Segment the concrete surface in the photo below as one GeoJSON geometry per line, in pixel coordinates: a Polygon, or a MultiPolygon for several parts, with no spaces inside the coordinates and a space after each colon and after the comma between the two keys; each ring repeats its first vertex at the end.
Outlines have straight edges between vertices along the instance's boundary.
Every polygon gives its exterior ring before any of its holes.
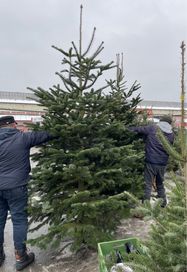
{"type": "MultiPolygon", "coordinates": [[[[13,243],[12,230],[12,224],[11,219],[8,219],[6,224],[5,231],[5,242],[4,246],[6,257],[5,261],[3,265],[0,269],[1,272],[12,272],[16,271],[15,266],[14,247],[13,243]]],[[[28,267],[29,268],[24,269],[24,272],[45,272],[49,271],[47,267],[47,266],[53,262],[54,254],[55,253],[50,250],[40,250],[40,249],[36,247],[32,247],[28,245],[29,250],[34,252],[36,256],[36,262],[28,267]]],[[[30,237],[31,239],[33,234],[28,234],[28,240],[30,237]]],[[[36,235],[35,233],[34,236],[36,235]]]]}

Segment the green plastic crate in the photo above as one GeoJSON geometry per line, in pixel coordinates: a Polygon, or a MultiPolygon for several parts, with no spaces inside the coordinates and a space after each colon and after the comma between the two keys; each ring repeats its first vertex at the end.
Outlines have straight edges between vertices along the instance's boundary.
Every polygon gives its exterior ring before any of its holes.
{"type": "Polygon", "coordinates": [[[125,243],[131,243],[135,248],[140,249],[140,243],[138,239],[136,238],[126,238],[128,239],[117,240],[105,242],[98,243],[98,249],[99,267],[99,272],[109,272],[106,266],[105,260],[105,256],[109,254],[116,249],[121,250],[122,253],[125,249],[124,247],[125,243]]]}

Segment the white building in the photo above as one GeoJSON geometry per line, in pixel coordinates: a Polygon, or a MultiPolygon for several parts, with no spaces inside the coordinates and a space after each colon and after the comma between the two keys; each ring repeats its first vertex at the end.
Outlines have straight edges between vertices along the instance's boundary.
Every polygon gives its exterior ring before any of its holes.
{"type": "MultiPolygon", "coordinates": [[[[45,113],[45,109],[39,105],[40,104],[36,101],[36,97],[33,93],[11,92],[7,92],[3,91],[5,92],[0,92],[0,116],[9,115],[13,115],[21,128],[23,129],[27,127],[25,123],[40,122],[42,117],[45,113]]],[[[181,106],[179,102],[154,101],[148,101],[144,100],[138,105],[137,109],[140,111],[146,111],[149,118],[155,118],[155,120],[162,115],[168,114],[172,116],[175,122],[175,126],[180,126],[181,118],[181,106]]],[[[185,125],[187,128],[187,104],[185,104],[185,110],[186,114],[185,121],[185,125]]]]}

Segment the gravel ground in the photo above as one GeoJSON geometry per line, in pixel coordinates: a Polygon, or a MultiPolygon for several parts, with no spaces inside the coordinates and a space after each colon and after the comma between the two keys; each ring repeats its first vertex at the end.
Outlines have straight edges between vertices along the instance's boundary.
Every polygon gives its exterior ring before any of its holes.
{"type": "MultiPolygon", "coordinates": [[[[23,271],[28,272],[98,272],[98,259],[97,252],[87,251],[82,251],[76,255],[72,254],[68,248],[68,247],[61,253],[56,252],[49,250],[41,250],[35,247],[30,247],[30,250],[34,251],[36,255],[36,262],[23,271]]],[[[136,218],[130,218],[123,220],[118,228],[116,235],[116,239],[123,239],[129,237],[137,237],[145,240],[148,236],[148,232],[150,228],[150,223],[140,219],[136,218]]],[[[6,225],[5,234],[5,248],[6,258],[5,262],[0,270],[2,272],[12,272],[16,271],[14,267],[14,263],[15,263],[13,247],[12,236],[12,225],[10,220],[8,220],[6,225]]],[[[43,232],[46,230],[40,230],[43,232]]]]}

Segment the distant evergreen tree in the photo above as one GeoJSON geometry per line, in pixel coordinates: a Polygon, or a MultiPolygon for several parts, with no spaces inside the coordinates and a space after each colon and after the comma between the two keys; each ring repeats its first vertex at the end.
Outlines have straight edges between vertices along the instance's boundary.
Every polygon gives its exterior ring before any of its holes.
{"type": "Polygon", "coordinates": [[[32,173],[31,190],[31,202],[30,206],[31,216],[31,222],[38,222],[36,229],[45,224],[49,225],[48,233],[39,237],[32,242],[44,247],[51,243],[56,246],[66,237],[72,237],[74,249],[78,248],[83,244],[94,248],[97,242],[109,239],[116,228],[129,205],[124,191],[130,191],[138,196],[142,195],[143,171],[142,159],[143,155],[141,142],[124,127],[134,124],[137,116],[136,107],[140,100],[139,95],[131,97],[141,87],[135,82],[127,93],[122,71],[117,64],[117,79],[107,81],[103,87],[96,87],[96,82],[105,71],[114,67],[112,62],[105,65],[96,58],[103,49],[103,43],[89,56],[94,37],[95,28],[88,48],[83,52],[82,47],[82,34],[80,26],[80,38],[79,49],[72,41],[72,46],[67,52],[54,46],[63,56],[62,64],[64,68],[58,75],[62,81],[63,87],[59,85],[55,86],[48,91],[41,88],[31,89],[35,94],[40,105],[47,109],[41,126],[35,125],[33,129],[48,130],[59,138],[41,147],[33,157],[37,164],[32,173]],[[112,90],[107,94],[103,92],[107,87],[112,90]]]}

